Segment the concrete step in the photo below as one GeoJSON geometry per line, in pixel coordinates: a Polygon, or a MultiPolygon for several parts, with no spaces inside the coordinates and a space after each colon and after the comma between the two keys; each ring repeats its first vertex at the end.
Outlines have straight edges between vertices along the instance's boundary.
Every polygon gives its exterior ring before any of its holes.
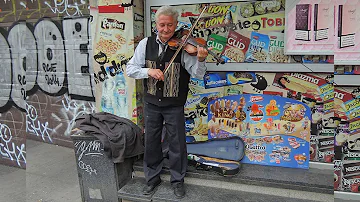
{"type": "MultiPolygon", "coordinates": [[[[250,185],[275,188],[310,192],[326,194],[331,194],[332,196],[334,192],[333,187],[333,169],[324,169],[310,168],[309,170],[267,166],[247,164],[242,164],[240,171],[237,175],[229,177],[225,177],[214,172],[202,170],[198,170],[191,166],[188,167],[186,178],[198,179],[199,181],[208,180],[215,182],[225,182],[235,184],[250,185]]],[[[137,161],[135,164],[134,169],[139,173],[143,172],[143,168],[142,161],[137,161]]],[[[168,161],[164,161],[165,166],[162,172],[163,174],[170,175],[169,171],[166,167],[168,161]]]]}
{"type": "Polygon", "coordinates": [[[161,202],[185,201],[192,202],[196,201],[213,202],[225,201],[228,202],[308,202],[323,201],[325,202],[334,201],[333,194],[327,194],[276,188],[262,187],[251,185],[244,185],[233,183],[208,180],[202,180],[191,178],[185,178],[185,182],[186,196],[182,199],[177,199],[173,193],[173,190],[168,180],[169,176],[165,175],[163,183],[158,187],[153,195],[147,196],[143,195],[142,190],[146,179],[139,177],[135,177],[123,187],[119,190],[118,195],[123,201],[148,201],[161,202]]]}

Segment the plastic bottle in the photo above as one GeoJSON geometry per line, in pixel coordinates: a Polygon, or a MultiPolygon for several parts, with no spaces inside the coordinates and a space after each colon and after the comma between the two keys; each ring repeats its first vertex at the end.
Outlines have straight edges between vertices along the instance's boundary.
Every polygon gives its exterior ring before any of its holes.
{"type": "Polygon", "coordinates": [[[114,114],[113,102],[112,93],[115,86],[115,83],[113,79],[108,77],[107,77],[104,81],[102,85],[102,92],[101,103],[101,107],[103,112],[107,112],[109,113],[114,114]]]}
{"type": "Polygon", "coordinates": [[[116,115],[121,116],[119,117],[129,118],[128,108],[127,93],[127,89],[125,77],[123,72],[119,72],[115,77],[115,87],[113,93],[115,101],[115,103],[117,111],[116,115]]]}

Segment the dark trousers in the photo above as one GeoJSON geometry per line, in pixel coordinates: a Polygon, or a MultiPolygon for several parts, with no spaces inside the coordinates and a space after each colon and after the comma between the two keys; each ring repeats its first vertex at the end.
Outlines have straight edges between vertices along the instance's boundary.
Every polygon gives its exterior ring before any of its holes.
{"type": "Polygon", "coordinates": [[[162,135],[162,130],[165,122],[167,140],[169,145],[169,168],[171,175],[170,183],[174,184],[184,182],[187,165],[187,155],[185,131],[184,106],[168,107],[161,107],[145,102],[144,114],[145,116],[145,142],[144,165],[144,171],[147,184],[150,185],[154,183],[158,180],[160,180],[160,174],[163,164],[163,155],[161,143],[162,135]]]}

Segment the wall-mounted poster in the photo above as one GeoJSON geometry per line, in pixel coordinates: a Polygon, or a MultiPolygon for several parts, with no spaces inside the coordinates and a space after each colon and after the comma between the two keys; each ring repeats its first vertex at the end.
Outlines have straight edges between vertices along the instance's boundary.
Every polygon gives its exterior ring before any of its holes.
{"type": "Polygon", "coordinates": [[[143,16],[143,5],[142,1],[136,0],[136,7],[119,11],[118,5],[115,5],[116,11],[106,4],[115,4],[120,1],[111,1],[107,2],[103,1],[98,2],[99,8],[99,12],[95,14],[96,25],[93,31],[93,57],[94,79],[96,91],[96,110],[110,113],[122,117],[130,119],[141,127],[143,126],[143,115],[142,111],[143,107],[142,98],[142,81],[127,77],[126,72],[126,63],[130,60],[134,53],[134,48],[143,36],[143,20],[132,20],[137,16],[143,16]]]}
{"type": "Polygon", "coordinates": [[[209,102],[208,107],[208,126],[209,130],[208,135],[209,139],[216,138],[222,138],[234,136],[240,136],[246,144],[245,158],[241,162],[246,163],[308,169],[309,166],[310,152],[310,143],[311,109],[304,103],[291,99],[278,96],[259,94],[245,94],[241,95],[227,96],[215,99],[209,102]]]}
{"type": "Polygon", "coordinates": [[[360,64],[360,26],[358,22],[360,21],[360,0],[337,0],[335,6],[335,36],[337,37],[334,56],[335,64],[343,64],[356,65],[360,64]]]}
{"type": "Polygon", "coordinates": [[[335,47],[336,36],[334,35],[335,31],[334,22],[334,10],[335,0],[293,0],[287,1],[286,8],[286,40],[285,53],[291,55],[332,55],[334,51],[335,47]]]}
{"type": "MultiPolygon", "coordinates": [[[[198,37],[204,39],[207,47],[212,47],[214,52],[217,56],[221,57],[227,62],[241,63],[245,62],[250,63],[289,63],[289,57],[284,54],[285,3],[285,1],[278,0],[262,1],[248,0],[250,1],[237,1],[222,3],[215,3],[183,5],[174,5],[174,7],[179,13],[179,19],[178,28],[194,26],[193,37],[198,37]],[[195,21],[205,6],[209,6],[195,26],[195,21]]],[[[155,24],[155,13],[159,7],[151,7],[150,12],[152,34],[156,33],[155,24]]],[[[207,56],[207,62],[215,62],[214,56],[207,56]]]]}
{"type": "Polygon", "coordinates": [[[360,192],[360,170],[359,172],[360,158],[360,87],[343,87],[337,86],[335,89],[335,107],[334,105],[335,116],[338,120],[335,136],[335,153],[336,159],[335,164],[334,189],[341,191],[360,192]]]}

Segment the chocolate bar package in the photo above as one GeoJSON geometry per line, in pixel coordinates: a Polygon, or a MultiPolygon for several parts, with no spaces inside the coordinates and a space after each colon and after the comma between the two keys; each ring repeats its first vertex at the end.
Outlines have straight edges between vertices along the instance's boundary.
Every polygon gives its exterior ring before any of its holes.
{"type": "Polygon", "coordinates": [[[318,154],[318,160],[321,162],[332,163],[334,158],[334,138],[332,137],[319,137],[318,144],[319,151],[318,154]]]}
{"type": "Polygon", "coordinates": [[[343,172],[342,183],[343,189],[344,191],[348,191],[356,193],[359,193],[360,191],[360,161],[343,161],[343,165],[342,174],[343,172]]]}
{"type": "Polygon", "coordinates": [[[295,27],[296,31],[296,36],[295,40],[310,41],[311,21],[311,4],[300,4],[296,5],[296,23],[295,27]]]}
{"type": "Polygon", "coordinates": [[[355,46],[355,41],[356,27],[358,26],[354,26],[359,22],[356,22],[357,10],[353,5],[339,5],[338,10],[338,32],[339,48],[344,48],[348,47],[355,46]]]}
{"type": "Polygon", "coordinates": [[[204,77],[205,89],[212,88],[216,88],[226,86],[241,84],[248,83],[256,81],[256,76],[254,72],[207,72],[204,77]]]}

